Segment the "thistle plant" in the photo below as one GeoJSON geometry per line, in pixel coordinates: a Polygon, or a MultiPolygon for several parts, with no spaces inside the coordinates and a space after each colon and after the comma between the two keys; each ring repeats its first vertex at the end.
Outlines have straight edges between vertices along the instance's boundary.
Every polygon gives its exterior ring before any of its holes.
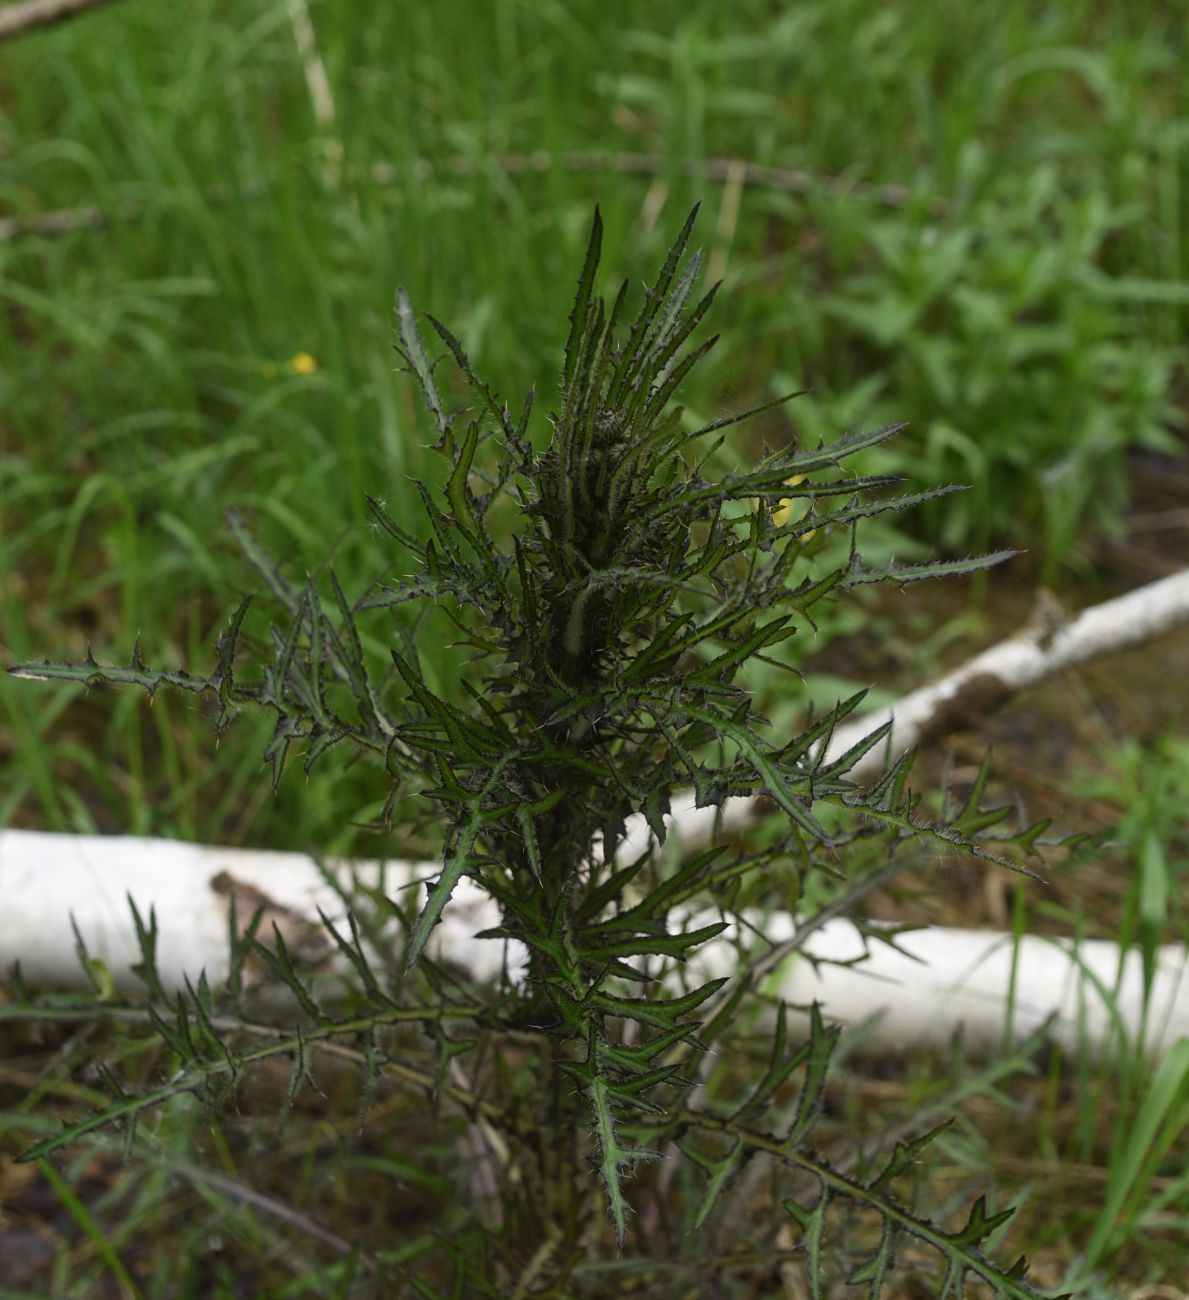
{"type": "MultiPolygon", "coordinates": [[[[982,1248],[1009,1216],[977,1201],[959,1229],[944,1229],[911,1207],[896,1188],[941,1128],[898,1144],[871,1173],[851,1174],[821,1158],[814,1144],[837,1033],[814,1007],[802,1036],[779,1006],[768,1059],[753,1075],[704,1086],[745,1008],[761,996],[744,946],[733,978],[675,983],[675,975],[771,880],[826,874],[854,886],[869,863],[905,862],[930,842],[1021,870],[1013,844],[1031,848],[1037,829],[991,838],[1007,810],[981,808],[977,794],[952,818],[929,820],[908,787],[909,754],[866,789],[847,779],[858,758],[887,739],[883,726],[838,758],[825,758],[833,728],[862,701],[858,694],[790,736],[774,735],[742,681],[746,665],[811,627],[819,605],[865,583],[902,583],[984,569],[1003,554],[919,565],[867,566],[856,539],[860,520],[917,505],[940,492],[891,493],[895,479],[851,473],[849,459],[895,435],[891,426],[814,447],[788,442],[747,469],[714,477],[709,468],[728,428],[789,398],[692,427],[672,399],[715,340],[693,341],[718,289],[696,296],[700,256],[687,255],[693,212],[632,317],[626,284],[609,304],[595,292],[602,226],[596,213],[566,337],[559,395],[543,452],[531,440],[532,392],[516,415],[474,370],[458,338],[429,316],[441,357],[433,360],[407,295],[397,296],[397,348],[421,392],[445,466],[440,488],[417,482],[428,529],[413,533],[369,495],[366,505],[400,572],[352,598],[332,568],[328,593],[289,583],[234,514],[230,523],[282,612],[256,682],[238,668],[250,596],[234,612],[209,677],[149,670],[137,647],[127,668],[43,663],[16,667],[17,676],[209,692],[219,700],[219,733],[245,708],[271,709],[277,726],[265,755],[275,787],[295,746],[307,771],[334,746],[350,746],[385,767],[395,799],[415,792],[432,806],[441,829],[441,870],[418,911],[381,896],[329,931],[357,985],[351,1015],[336,1020],[280,939],[236,938],[235,972],[254,950],[294,992],[304,1024],[291,1035],[243,1046],[253,1027],[233,1015],[238,989],[192,988],[168,1010],[153,968],[153,923],[138,916],[151,1020],[178,1060],[178,1071],[154,1090],[125,1096],[27,1152],[40,1157],[108,1123],[122,1123],[131,1145],[138,1114],[181,1091],[217,1104],[240,1071],[266,1055],[292,1055],[296,1091],[308,1051],[335,1039],[357,1049],[367,1085],[399,1063],[401,1079],[495,1133],[500,1183],[495,1203],[474,1207],[482,1264],[442,1233],[456,1294],[601,1295],[598,1261],[617,1249],[647,1258],[632,1232],[632,1199],[662,1155],[685,1169],[681,1233],[710,1232],[748,1169],[769,1165],[780,1194],[767,1205],[772,1228],[790,1231],[814,1297],[844,1279],[880,1296],[902,1243],[912,1238],[938,1256],[942,1295],[961,1295],[966,1278],[982,1279],[1000,1296],[1032,1296],[1022,1261],[1002,1268],[982,1248]],[[426,946],[464,878],[497,902],[502,922],[474,943],[511,942],[527,954],[523,977],[461,994],[426,946]],[[766,795],[781,826],[758,847],[745,838],[698,853],[664,852],[673,796],[691,788],[700,808],[766,795]],[[432,690],[402,607],[420,604],[444,610],[471,659],[453,698],[432,690]],[[367,662],[358,621],[381,610],[394,615],[388,672],[367,662]],[[485,1087],[468,1092],[447,1066],[470,1053],[485,1087]],[[453,363],[468,406],[453,410],[438,362],[453,363]],[[644,820],[656,845],[629,852],[628,833],[644,820]],[[856,1210],[873,1213],[878,1232],[852,1236],[856,1210]]],[[[665,1264],[615,1283],[665,1295],[665,1264]]]]}

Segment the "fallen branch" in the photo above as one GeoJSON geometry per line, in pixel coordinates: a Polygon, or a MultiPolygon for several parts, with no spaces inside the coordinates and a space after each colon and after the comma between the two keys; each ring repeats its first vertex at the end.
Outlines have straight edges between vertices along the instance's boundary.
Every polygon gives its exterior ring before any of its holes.
{"type": "MultiPolygon", "coordinates": [[[[998,643],[938,681],[856,721],[839,727],[828,749],[827,758],[836,757],[885,721],[894,722],[889,757],[895,758],[920,743],[972,727],[1009,698],[1079,664],[1147,642],[1168,631],[1189,624],[1189,570],[1182,571],[1085,610],[1067,622],[1062,616],[1037,618],[1017,636],[998,643]]],[[[866,755],[850,774],[859,781],[877,776],[886,756],[878,750],[866,755]]]]}
{"type": "Polygon", "coordinates": [[[6,5],[0,8],[0,43],[44,27],[58,24],[108,2],[110,0],[22,0],[22,2],[6,5]]]}
{"type": "MultiPolygon", "coordinates": [[[[970,1051],[992,1053],[1008,1039],[1020,1042],[1051,1018],[1053,1038],[1072,1050],[1084,1041],[1095,1052],[1143,1050],[1154,1059],[1189,1032],[1189,965],[1184,947],[1161,948],[1145,1003],[1142,957],[1111,942],[1022,938],[991,932],[932,929],[896,936],[896,946],[866,940],[852,922],[835,918],[808,935],[803,946],[768,970],[762,988],[794,1004],[822,1003],[827,1016],[850,1026],[865,1025],[864,1044],[875,1050],[902,1052],[917,1047],[945,1045],[960,1028],[970,1051]]],[[[89,979],[80,963],[75,928],[93,962],[92,975],[128,996],[144,990],[132,969],[141,959],[128,898],[134,901],[146,925],[152,910],[158,927],[157,968],[166,989],[179,990],[205,970],[212,983],[227,977],[230,900],[235,899],[238,922],[245,927],[258,906],[265,909],[258,935],[267,940],[276,922],[291,953],[313,974],[333,977],[342,967],[319,921],[318,908],[337,921],[343,913],[343,899],[312,860],[301,854],[202,846],[177,841],[0,831],[0,971],[19,961],[27,987],[86,988],[89,979]]],[[[466,880],[458,886],[428,952],[479,984],[495,979],[505,966],[516,980],[526,967],[524,954],[497,940],[476,940],[473,935],[500,922],[494,902],[466,880]]],[[[437,874],[435,863],[327,862],[348,894],[355,883],[397,897],[437,874]]],[[[739,952],[734,927],[699,950],[686,977],[706,978],[739,972],[739,952]]],[[[786,913],[748,914],[742,919],[748,931],[765,935],[760,954],[791,939],[797,920],[786,913]]],[[[262,963],[244,973],[262,987],[268,971],[262,963]]],[[[688,926],[705,923],[706,917],[689,917],[688,926]]]]}
{"type": "MultiPolygon", "coordinates": [[[[1183,571],[1087,609],[1068,621],[1034,618],[1033,624],[1016,636],[998,643],[936,682],[914,691],[891,705],[843,723],[835,731],[823,757],[829,763],[886,722],[894,722],[887,744],[869,751],[848,774],[857,784],[877,777],[887,765],[915,746],[974,726],[1007,699],[1081,663],[1140,644],[1189,623],[1189,571],[1183,571]]],[[[763,803],[749,798],[730,799],[720,808],[696,808],[692,791],[675,800],[666,825],[682,846],[690,849],[708,843],[717,832],[736,833],[759,817],[763,803]]],[[[629,833],[617,852],[617,860],[625,864],[640,855],[653,840],[645,819],[638,817],[629,822],[629,833]]]]}
{"type": "MultiPolygon", "coordinates": [[[[907,202],[909,190],[899,183],[875,184],[817,175],[801,169],[772,167],[733,158],[688,159],[672,160],[663,154],[629,152],[600,153],[575,151],[560,155],[541,150],[524,153],[509,153],[490,159],[459,155],[438,161],[418,157],[409,168],[415,181],[427,181],[441,175],[473,176],[495,168],[509,175],[542,174],[559,167],[566,171],[661,177],[675,172],[687,177],[732,186],[769,189],[792,194],[820,193],[900,208],[907,202]]],[[[147,209],[144,204],[129,203],[112,210],[96,207],[63,209],[0,219],[0,242],[33,235],[56,236],[84,229],[101,229],[117,218],[126,221],[139,219],[147,209]]],[[[327,101],[316,64],[305,61],[307,83],[319,124],[326,129],[326,103],[330,102],[333,122],[333,100],[327,101]]],[[[264,183],[256,182],[232,192],[222,187],[206,192],[207,203],[226,203],[233,197],[259,197],[267,191],[264,183]]],[[[408,172],[386,163],[377,163],[366,173],[377,186],[397,184],[408,172]]],[[[941,216],[949,207],[945,198],[935,196],[927,200],[929,212],[941,216]]],[[[359,180],[359,172],[347,169],[348,179],[359,180]]],[[[299,35],[300,53],[306,54],[299,35]]]]}

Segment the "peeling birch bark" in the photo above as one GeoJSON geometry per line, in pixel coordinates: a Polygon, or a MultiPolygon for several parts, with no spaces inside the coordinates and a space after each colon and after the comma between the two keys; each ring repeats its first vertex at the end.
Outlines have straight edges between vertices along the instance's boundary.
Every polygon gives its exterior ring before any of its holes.
{"type": "MultiPolygon", "coordinates": [[[[315,861],[306,854],[201,845],[165,839],[71,835],[5,829],[0,834],[0,972],[19,960],[23,979],[29,987],[86,988],[90,986],[78,958],[72,919],[91,957],[105,962],[117,992],[134,996],[146,987],[131,969],[140,959],[129,899],[133,900],[146,926],[153,911],[158,929],[157,966],[164,987],[175,992],[204,970],[212,984],[227,979],[230,960],[229,927],[232,901],[241,933],[248,926],[258,905],[264,909],[256,937],[269,946],[275,922],[286,944],[309,967],[321,967],[336,949],[320,924],[319,909],[342,931],[346,910],[340,893],[326,880],[315,861]]],[[[462,965],[477,983],[493,979],[500,970],[501,944],[473,942],[474,932],[498,924],[498,913],[478,889],[464,879],[456,890],[428,950],[430,957],[462,965]]],[[[440,872],[436,863],[327,860],[326,865],[349,895],[354,887],[379,888],[395,900],[440,872]]],[[[263,978],[263,968],[247,969],[246,978],[263,978]]],[[[424,892],[409,906],[415,910],[424,902],[424,892]]]]}
{"type": "MultiPolygon", "coordinates": [[[[871,1050],[899,1053],[946,1044],[960,1029],[969,1050],[986,1055],[1010,1039],[1020,1041],[1053,1016],[1052,1036],[1071,1050],[1083,1041],[1094,1054],[1139,1050],[1139,1026],[1146,1025],[1142,1048],[1153,1060],[1189,1031],[1189,959],[1183,946],[1160,949],[1144,1018],[1142,957],[1111,942],[1023,938],[1015,950],[1011,936],[992,932],[929,929],[897,937],[907,956],[878,941],[869,945],[851,922],[835,919],[810,935],[803,948],[768,973],[762,988],[802,1007],[817,999],[827,1017],[849,1026],[866,1025],[863,1042],[871,1050]],[[805,957],[824,963],[864,958],[856,967],[817,966],[805,957]]],[[[258,937],[267,942],[275,921],[291,951],[319,978],[347,972],[319,922],[319,907],[337,924],[344,914],[343,900],[311,859],[301,854],[202,846],[177,841],[0,830],[0,971],[19,961],[28,987],[87,988],[77,953],[72,917],[91,957],[102,960],[116,990],[129,996],[144,991],[132,968],[140,959],[128,898],[134,900],[146,924],[153,908],[158,923],[157,966],[165,988],[176,991],[204,971],[214,984],[227,976],[230,902],[235,898],[238,924],[245,927],[257,905],[266,909],[258,937]]],[[[514,980],[524,971],[525,956],[516,946],[473,936],[500,921],[494,904],[466,879],[456,890],[429,945],[429,954],[481,985],[495,979],[506,964],[514,980]]],[[[420,884],[440,869],[431,863],[326,861],[348,894],[356,882],[394,896],[417,889],[411,909],[425,901],[420,884]]],[[[740,957],[731,928],[665,981],[676,989],[689,980],[736,974],[740,957]]],[[[772,945],[788,940],[796,919],[779,913],[745,918],[772,945]]],[[[259,968],[246,976],[262,984],[267,973],[259,968]]],[[[691,927],[716,918],[689,917],[691,927]]]]}

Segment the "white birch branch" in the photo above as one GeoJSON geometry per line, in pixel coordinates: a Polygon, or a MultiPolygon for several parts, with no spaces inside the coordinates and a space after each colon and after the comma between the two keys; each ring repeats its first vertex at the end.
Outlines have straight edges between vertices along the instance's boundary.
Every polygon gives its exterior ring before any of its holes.
{"type": "MultiPolygon", "coordinates": [[[[972,1052],[993,1053],[1006,1039],[1021,1040],[1054,1015],[1053,1037],[1073,1049],[1081,1037],[1093,1052],[1138,1051],[1139,1026],[1146,1023],[1143,1050],[1154,1059],[1181,1036],[1189,1036],[1189,964],[1182,946],[1160,949],[1144,1023],[1142,958],[1107,941],[1073,942],[1026,936],[1015,952],[1011,935],[934,928],[901,936],[897,942],[911,957],[875,942],[860,966],[846,968],[809,962],[850,961],[864,954],[864,938],[850,921],[833,920],[807,938],[804,955],[794,954],[769,973],[762,987],[792,1003],[822,1002],[826,1016],[852,1026],[871,1021],[864,1040],[871,1049],[897,1052],[945,1044],[960,1027],[972,1052]],[[1014,1000],[1009,994],[1013,960],[1016,968],[1014,1000]]],[[[266,941],[276,920],[290,949],[325,973],[341,968],[317,918],[319,906],[337,923],[343,912],[342,900],[311,859],[301,854],[202,846],[175,841],[0,830],[0,971],[19,961],[29,987],[87,987],[76,951],[72,917],[91,957],[103,960],[117,990],[130,995],[144,990],[131,968],[141,959],[127,899],[131,895],[146,922],[153,907],[158,924],[157,965],[164,986],[178,990],[205,970],[212,983],[227,977],[230,897],[236,896],[239,925],[246,925],[258,903],[268,906],[258,937],[266,941]]],[[[513,979],[524,970],[524,953],[495,940],[475,940],[475,933],[500,923],[497,909],[479,889],[464,879],[458,886],[430,943],[429,954],[481,984],[497,977],[506,957],[513,979]]],[[[350,893],[353,878],[395,897],[437,873],[434,863],[327,862],[350,893]]],[[[737,973],[739,956],[732,930],[701,949],[683,975],[700,979],[737,973]]],[[[795,918],[779,914],[744,918],[771,945],[789,939],[795,918]]],[[[691,928],[711,918],[689,917],[691,928]]],[[[678,987],[679,970],[667,982],[678,987]]]]}
{"type": "MultiPolygon", "coordinates": [[[[868,752],[848,775],[858,784],[878,777],[886,764],[916,745],[970,727],[1010,697],[1078,664],[1137,645],[1189,623],[1189,572],[1185,570],[1085,610],[1066,623],[1032,627],[989,648],[943,678],[913,692],[889,706],[844,722],[836,730],[826,752],[827,761],[836,759],[888,720],[894,723],[888,742],[868,752]]],[[[692,848],[709,843],[715,832],[717,808],[696,809],[692,791],[675,798],[667,826],[683,847],[692,848]]],[[[723,830],[729,834],[749,825],[758,816],[758,800],[739,798],[726,801],[721,810],[723,830]]],[[[628,834],[617,850],[617,862],[628,863],[640,855],[653,840],[645,819],[636,816],[628,823],[628,834]]]]}

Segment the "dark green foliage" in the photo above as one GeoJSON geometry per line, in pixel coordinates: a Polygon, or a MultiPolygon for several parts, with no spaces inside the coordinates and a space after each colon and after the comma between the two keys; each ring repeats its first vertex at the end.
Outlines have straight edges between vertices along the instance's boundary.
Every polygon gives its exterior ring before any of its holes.
{"type": "MultiPolygon", "coordinates": [[[[716,292],[694,298],[700,255],[686,257],[693,212],[630,324],[624,286],[609,307],[595,292],[602,230],[597,213],[570,320],[560,397],[544,452],[530,441],[531,393],[518,417],[473,371],[460,343],[441,322],[428,320],[467,389],[470,409],[452,411],[406,295],[397,296],[398,350],[419,385],[446,464],[442,490],[417,482],[429,526],[424,542],[368,497],[369,512],[393,545],[393,570],[412,574],[350,600],[333,568],[327,605],[311,581],[292,587],[234,514],[230,523],[285,616],[270,632],[272,656],[253,685],[234,672],[249,600],[236,610],[210,678],[147,671],[135,650],[130,669],[23,664],[17,676],[212,691],[220,702],[219,731],[249,705],[273,710],[277,728],[265,756],[277,784],[292,744],[305,745],[305,770],[343,740],[385,765],[396,791],[418,791],[437,808],[443,833],[442,871],[408,930],[403,962],[379,969],[373,934],[327,926],[346,966],[356,973],[365,1013],[339,1022],[326,1012],[279,936],[251,945],[306,1014],[306,1027],[262,1049],[231,1051],[220,1034],[210,989],[193,990],[153,1021],[181,1065],[164,1088],[117,1103],[30,1152],[38,1155],[183,1090],[218,1103],[247,1064],[280,1051],[294,1059],[286,1110],[305,1076],[307,1055],[331,1036],[355,1042],[366,1067],[365,1100],[389,1057],[378,1034],[402,1021],[424,1026],[437,1056],[417,1084],[433,1097],[461,1099],[445,1066],[475,1043],[446,1035],[444,1021],[463,1020],[477,1034],[533,1033],[540,1090],[529,1129],[499,1100],[461,1103],[500,1128],[518,1152],[495,1245],[511,1276],[561,1287],[589,1245],[588,1202],[600,1182],[620,1247],[628,1234],[630,1175],[674,1143],[708,1176],[691,1224],[706,1224],[744,1166],[762,1156],[814,1177],[816,1201],[787,1203],[802,1232],[815,1295],[822,1293],[822,1248],[829,1205],[848,1201],[879,1213],[885,1236],[851,1275],[879,1294],[901,1232],[929,1241],[946,1259],[945,1292],[958,1295],[966,1275],[984,1278],[1008,1296],[1032,1295],[1016,1271],[997,1270],[977,1250],[1002,1219],[977,1203],[964,1230],[947,1234],[902,1206],[888,1189],[929,1140],[898,1148],[886,1170],[871,1182],[836,1175],[810,1148],[837,1034],[813,1010],[807,1039],[792,1043],[782,1007],[767,1070],[731,1105],[692,1102],[690,1088],[710,1040],[722,1035],[751,989],[748,970],[673,994],[657,982],[726,930],[740,890],[767,871],[846,873],[856,852],[885,862],[924,839],[991,858],[977,837],[1001,819],[973,801],[949,824],[924,820],[907,788],[908,757],[867,790],[847,779],[853,764],[887,735],[882,728],[840,758],[824,759],[833,728],[860,702],[855,696],[793,738],[773,736],[738,677],[747,663],[808,626],[817,602],[859,585],[975,572],[1002,557],[867,569],[854,533],[859,520],[916,504],[938,493],[887,496],[894,479],[850,475],[847,459],[894,436],[891,426],[812,448],[793,443],[768,452],[755,468],[714,481],[705,475],[712,435],[779,402],[689,429],[670,399],[713,341],[690,343],[716,292]],[[527,979],[477,1007],[449,1002],[447,976],[427,958],[427,942],[464,877],[498,901],[502,924],[476,941],[516,940],[528,951],[527,979]],[[781,809],[788,827],[773,849],[715,848],[671,868],[623,849],[630,818],[643,818],[662,844],[673,795],[691,786],[700,808],[762,793],[781,809]],[[417,648],[400,637],[386,682],[369,665],[356,620],[361,612],[426,601],[445,609],[471,659],[465,708],[430,689],[417,648]],[[798,1100],[782,1134],[753,1127],[797,1078],[798,1100]],[[821,539],[840,529],[851,539],[831,568],[821,539]],[[727,1136],[725,1153],[702,1150],[704,1133],[727,1136]],[[511,529],[496,526],[497,507],[516,516],[511,529]],[[710,908],[694,921],[685,907],[695,900],[710,908]]],[[[148,989],[161,1002],[153,965],[153,928],[139,923],[148,989]]]]}

